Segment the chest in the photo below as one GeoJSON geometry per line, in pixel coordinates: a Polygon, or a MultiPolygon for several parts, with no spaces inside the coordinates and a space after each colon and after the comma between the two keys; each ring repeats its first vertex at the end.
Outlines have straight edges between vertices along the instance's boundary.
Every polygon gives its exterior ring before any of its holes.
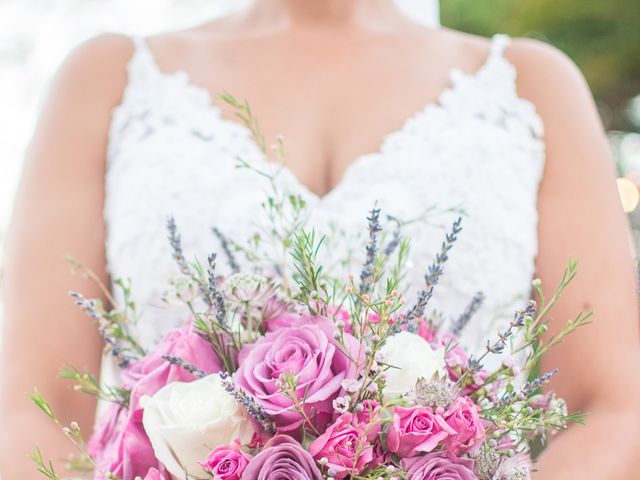
{"type": "Polygon", "coordinates": [[[149,78],[133,76],[121,105],[114,112],[110,135],[105,204],[108,265],[112,278],[131,278],[135,298],[147,314],[140,327],[150,343],[175,321],[175,315],[164,315],[160,300],[171,278],[177,275],[164,230],[167,216],[174,216],[182,234],[187,257],[203,259],[213,251],[221,252],[221,244],[210,229],[215,226],[236,243],[244,244],[260,231],[261,206],[271,190],[266,175],[274,177],[281,188],[301,195],[309,205],[308,227],[328,235],[325,260],[338,275],[357,274],[365,252],[359,247],[366,233],[366,215],[375,204],[382,209],[388,230],[401,222],[404,233],[412,238],[407,284],[416,291],[422,284],[422,278],[447,229],[457,216],[463,216],[463,233],[452,255],[433,306],[455,316],[480,289],[487,297],[475,328],[470,329],[470,341],[481,344],[484,333],[489,333],[528,297],[537,249],[537,191],[544,161],[544,146],[539,136],[539,122],[530,104],[515,98],[507,83],[496,89],[496,82],[506,78],[488,70],[476,76],[452,75],[453,86],[386,136],[376,151],[355,156],[328,194],[318,195],[291,167],[274,165],[266,158],[245,126],[224,116],[211,102],[209,91],[197,87],[183,74],[149,78]],[[247,168],[237,168],[240,160],[247,168]]]}
{"type": "MultiPolygon", "coordinates": [[[[217,111],[217,115],[228,122],[251,122],[251,126],[262,138],[253,138],[269,150],[279,136],[282,141],[284,160],[289,168],[315,195],[324,195],[337,184],[355,159],[379,150],[386,137],[403,128],[403,124],[427,105],[437,105],[441,93],[450,87],[451,56],[447,57],[446,52],[411,36],[381,39],[375,36],[345,35],[334,39],[299,33],[296,38],[270,38],[257,45],[255,39],[235,39],[232,48],[221,41],[205,46],[192,45],[180,59],[179,67],[161,59],[158,71],[178,71],[177,76],[185,76],[190,90],[197,89],[217,111]],[[225,101],[219,94],[228,90],[236,97],[225,101]]],[[[477,60],[469,59],[471,71],[477,68],[477,60]]],[[[167,81],[177,75],[160,74],[161,79],[167,81]]]]}

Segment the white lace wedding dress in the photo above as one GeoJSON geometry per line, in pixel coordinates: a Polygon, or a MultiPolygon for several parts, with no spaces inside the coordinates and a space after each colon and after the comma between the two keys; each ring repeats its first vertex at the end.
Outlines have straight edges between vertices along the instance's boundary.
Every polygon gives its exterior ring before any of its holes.
{"type": "MultiPolygon", "coordinates": [[[[483,291],[486,301],[463,335],[467,346],[477,348],[529,298],[537,248],[537,193],[544,163],[543,125],[531,102],[517,96],[515,67],[503,56],[511,38],[501,33],[492,38],[491,52],[480,69],[470,74],[454,68],[450,73],[450,85],[438,98],[407,119],[402,127],[386,136],[377,151],[356,158],[338,185],[321,198],[302,185],[286,167],[279,170],[278,181],[307,199],[311,212],[309,222],[322,232],[339,231],[331,245],[332,253],[346,256],[349,240],[366,234],[367,214],[376,201],[384,213],[405,220],[417,219],[403,230],[412,237],[408,279],[414,291],[424,285],[423,277],[452,222],[463,209],[463,230],[451,253],[431,305],[451,318],[460,314],[477,291],[483,291]]],[[[135,299],[143,313],[138,330],[145,345],[152,345],[164,331],[181,320],[160,302],[170,279],[177,276],[165,230],[167,217],[173,214],[181,234],[186,256],[205,260],[208,253],[222,250],[210,227],[216,226],[231,239],[241,242],[253,235],[259,203],[264,200],[265,180],[254,172],[237,168],[236,154],[259,169],[272,169],[243,124],[223,118],[207,90],[194,84],[184,70],[169,74],[161,72],[143,38],[134,38],[135,51],[128,65],[128,82],[121,104],[114,109],[109,138],[105,209],[107,265],[112,278],[130,278],[135,299]]],[[[364,252],[357,250],[346,270],[358,275],[364,252]]],[[[226,267],[221,254],[220,268],[224,274],[226,267]]]]}

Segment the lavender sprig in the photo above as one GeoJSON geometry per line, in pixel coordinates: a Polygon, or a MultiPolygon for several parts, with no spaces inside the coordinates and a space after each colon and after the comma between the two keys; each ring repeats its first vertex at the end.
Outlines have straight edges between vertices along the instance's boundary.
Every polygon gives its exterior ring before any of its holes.
{"type": "Polygon", "coordinates": [[[217,227],[213,227],[212,230],[214,234],[218,239],[224,252],[230,267],[233,273],[239,273],[240,269],[234,254],[231,249],[228,238],[217,227]]]}
{"type": "Polygon", "coordinates": [[[401,230],[401,223],[399,219],[391,215],[387,215],[387,219],[394,222],[397,226],[393,232],[392,237],[385,247],[383,252],[386,258],[390,257],[400,244],[401,238],[400,232],[401,230]]]}
{"type": "Polygon", "coordinates": [[[464,312],[453,322],[451,329],[451,333],[457,336],[459,336],[464,328],[467,326],[473,316],[479,309],[482,305],[485,298],[483,292],[478,292],[473,298],[466,308],[464,312]]]}
{"type": "Polygon", "coordinates": [[[128,331],[127,327],[116,310],[109,312],[105,311],[100,301],[95,299],[88,299],[78,292],[71,291],[68,295],[75,299],[75,304],[88,316],[98,322],[98,331],[102,338],[106,349],[114,358],[120,368],[125,368],[134,360],[145,355],[144,349],[140,346],[128,331]],[[123,349],[121,343],[123,341],[129,344],[130,348],[123,349]]]}
{"type": "Polygon", "coordinates": [[[182,274],[187,276],[191,276],[191,270],[188,265],[184,256],[181,239],[181,235],[177,231],[177,226],[173,217],[169,217],[167,221],[168,238],[172,249],[172,255],[182,274]]]}
{"type": "Polygon", "coordinates": [[[441,250],[436,256],[434,263],[429,267],[428,272],[425,277],[426,288],[419,292],[417,302],[408,312],[403,323],[407,324],[423,316],[428,303],[432,297],[435,286],[437,285],[443,272],[443,267],[448,259],[448,254],[454,244],[457,240],[457,236],[462,229],[461,225],[462,219],[460,216],[453,224],[451,232],[446,234],[445,239],[442,244],[441,250]]]}
{"type": "Polygon", "coordinates": [[[217,287],[217,278],[215,274],[216,268],[216,261],[217,255],[213,253],[209,255],[208,260],[209,265],[207,274],[208,280],[208,297],[210,305],[215,307],[215,314],[217,322],[221,325],[225,325],[225,321],[227,313],[225,302],[223,296],[219,291],[217,287]]]}
{"type": "Polygon", "coordinates": [[[378,252],[378,234],[382,229],[379,219],[380,219],[380,208],[373,208],[367,218],[368,222],[369,237],[369,241],[366,247],[366,257],[364,265],[360,275],[360,283],[359,290],[360,294],[365,294],[371,291],[377,252],[378,252]]]}
{"type": "MultiPolygon", "coordinates": [[[[537,309],[536,302],[532,300],[522,309],[516,312],[506,331],[502,332],[498,332],[498,339],[493,342],[488,340],[484,354],[478,358],[470,355],[467,365],[467,370],[472,374],[478,372],[482,367],[482,360],[489,354],[499,354],[503,352],[506,347],[508,341],[513,335],[515,329],[525,327],[527,320],[532,318],[536,315],[537,309]]],[[[466,376],[466,372],[460,378],[457,383],[461,383],[466,376]]]]}
{"type": "Polygon", "coordinates": [[[182,368],[195,376],[195,377],[200,378],[207,376],[205,372],[193,365],[185,361],[181,358],[174,356],[167,355],[163,355],[161,358],[173,365],[178,366],[182,368]]]}
{"type": "Polygon", "coordinates": [[[276,432],[275,424],[271,416],[265,412],[263,408],[256,402],[254,398],[249,395],[240,388],[236,386],[228,372],[221,372],[219,375],[223,386],[227,392],[235,398],[238,403],[242,405],[252,418],[261,425],[264,430],[271,434],[275,434],[276,432]]]}
{"type": "Polygon", "coordinates": [[[511,404],[516,400],[523,401],[536,392],[553,377],[560,372],[557,368],[538,377],[531,381],[527,382],[519,392],[514,391],[507,394],[502,398],[499,404],[500,407],[505,407],[511,404]]]}
{"type": "Polygon", "coordinates": [[[486,349],[488,353],[499,354],[503,352],[508,340],[513,336],[514,329],[524,327],[526,320],[532,318],[536,313],[537,309],[535,301],[530,301],[526,307],[516,312],[513,319],[510,323],[508,329],[504,332],[498,332],[498,338],[495,342],[487,341],[486,349]]]}

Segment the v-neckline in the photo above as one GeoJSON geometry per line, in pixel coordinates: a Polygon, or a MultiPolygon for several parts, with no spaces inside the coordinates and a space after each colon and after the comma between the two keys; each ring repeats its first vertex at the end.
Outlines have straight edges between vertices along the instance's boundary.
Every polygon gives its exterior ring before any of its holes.
{"type": "Polygon", "coordinates": [[[447,84],[434,99],[427,102],[420,108],[404,120],[400,126],[385,134],[375,150],[357,155],[347,166],[338,181],[324,194],[319,194],[315,192],[301,180],[295,172],[285,163],[277,163],[268,159],[255,140],[249,128],[241,122],[223,115],[223,109],[214,102],[214,95],[208,88],[194,82],[190,73],[186,70],[181,68],[171,72],[166,72],[162,70],[157,62],[154,54],[143,36],[134,37],[135,47],[135,54],[142,53],[147,56],[149,64],[157,75],[163,78],[182,78],[183,88],[206,100],[204,107],[214,114],[218,121],[233,128],[241,129],[246,135],[246,139],[260,152],[259,161],[269,168],[276,168],[286,171],[293,180],[298,188],[316,203],[324,202],[340,190],[351,172],[372,157],[385,154],[390,140],[406,131],[410,124],[430,110],[444,108],[443,99],[458,89],[461,82],[455,80],[460,77],[471,80],[477,80],[496,58],[508,62],[501,50],[500,40],[509,40],[508,35],[497,33],[490,38],[490,45],[489,52],[480,66],[471,72],[466,72],[458,67],[451,67],[448,71],[447,84]]]}

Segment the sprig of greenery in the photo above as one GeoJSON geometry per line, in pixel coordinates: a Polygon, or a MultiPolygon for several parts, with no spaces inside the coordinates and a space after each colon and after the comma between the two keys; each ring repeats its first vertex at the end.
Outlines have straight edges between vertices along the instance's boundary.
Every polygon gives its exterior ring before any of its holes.
{"type": "Polygon", "coordinates": [[[577,261],[572,259],[565,270],[559,284],[550,300],[546,301],[540,280],[535,280],[533,284],[539,306],[537,315],[526,322],[524,336],[520,343],[512,348],[512,353],[516,354],[525,350],[530,350],[528,356],[525,367],[527,371],[533,369],[544,355],[552,348],[561,343],[563,339],[585,325],[589,324],[593,312],[581,312],[573,319],[566,321],[560,331],[545,341],[544,335],[548,330],[548,325],[551,320],[549,313],[556,304],[565,290],[574,279],[577,273],[577,261]]]}
{"type": "MultiPolygon", "coordinates": [[[[33,403],[55,423],[72,443],[80,453],[82,463],[91,464],[93,468],[100,471],[87,450],[86,443],[79,426],[76,422],[71,422],[70,426],[64,426],[59,420],[55,414],[49,402],[43,396],[40,391],[36,388],[33,393],[29,396],[33,403]]],[[[36,464],[39,472],[52,480],[62,480],[55,472],[52,462],[45,462],[39,448],[32,454],[32,458],[36,464]]],[[[113,474],[110,473],[106,476],[112,480],[119,480],[113,474]]]]}
{"type": "Polygon", "coordinates": [[[318,253],[325,238],[316,239],[315,231],[308,232],[302,230],[294,234],[294,243],[291,250],[291,255],[294,261],[293,265],[295,272],[293,277],[299,289],[296,299],[309,307],[310,311],[314,314],[326,314],[326,307],[329,300],[329,296],[327,284],[323,276],[323,266],[318,264],[318,253]]]}
{"type": "Polygon", "coordinates": [[[125,408],[128,408],[131,391],[117,387],[101,386],[99,381],[93,375],[87,371],[81,372],[73,366],[69,366],[62,369],[59,374],[61,378],[67,379],[76,382],[73,388],[77,391],[83,392],[105,401],[116,403],[125,408]]]}
{"type": "Polygon", "coordinates": [[[301,429],[304,443],[304,437],[310,434],[317,438],[322,434],[318,429],[316,423],[316,416],[313,408],[310,409],[306,408],[309,387],[305,388],[302,396],[298,395],[299,384],[294,372],[288,374],[281,374],[276,384],[280,391],[292,401],[291,410],[298,413],[302,419],[301,429]]]}
{"type": "Polygon", "coordinates": [[[32,453],[31,458],[36,465],[38,472],[47,478],[51,480],[63,480],[55,471],[52,461],[45,461],[42,454],[41,450],[37,447],[36,450],[32,453]]]}
{"type": "Polygon", "coordinates": [[[240,100],[227,91],[225,91],[218,97],[223,101],[231,106],[234,110],[235,116],[241,121],[243,125],[247,127],[251,133],[254,141],[263,153],[268,154],[267,142],[261,130],[258,120],[253,113],[249,103],[245,100],[240,100]]]}
{"type": "Polygon", "coordinates": [[[355,480],[402,480],[407,480],[408,476],[405,471],[398,467],[393,470],[389,470],[388,465],[383,465],[366,471],[366,473],[357,475],[352,473],[350,474],[349,478],[355,480]]]}
{"type": "Polygon", "coordinates": [[[110,306],[106,307],[101,299],[88,299],[78,292],[70,292],[70,296],[75,299],[75,303],[91,318],[98,322],[100,332],[105,342],[105,349],[112,353],[114,357],[118,359],[120,365],[124,367],[131,361],[144,356],[146,352],[137,341],[131,327],[137,323],[138,319],[135,302],[133,301],[130,283],[122,279],[118,279],[113,282],[114,287],[120,290],[122,299],[121,306],[116,300],[108,288],[104,285],[93,271],[80,262],[70,257],[65,258],[71,265],[74,270],[79,272],[86,278],[95,282],[110,306]]]}

